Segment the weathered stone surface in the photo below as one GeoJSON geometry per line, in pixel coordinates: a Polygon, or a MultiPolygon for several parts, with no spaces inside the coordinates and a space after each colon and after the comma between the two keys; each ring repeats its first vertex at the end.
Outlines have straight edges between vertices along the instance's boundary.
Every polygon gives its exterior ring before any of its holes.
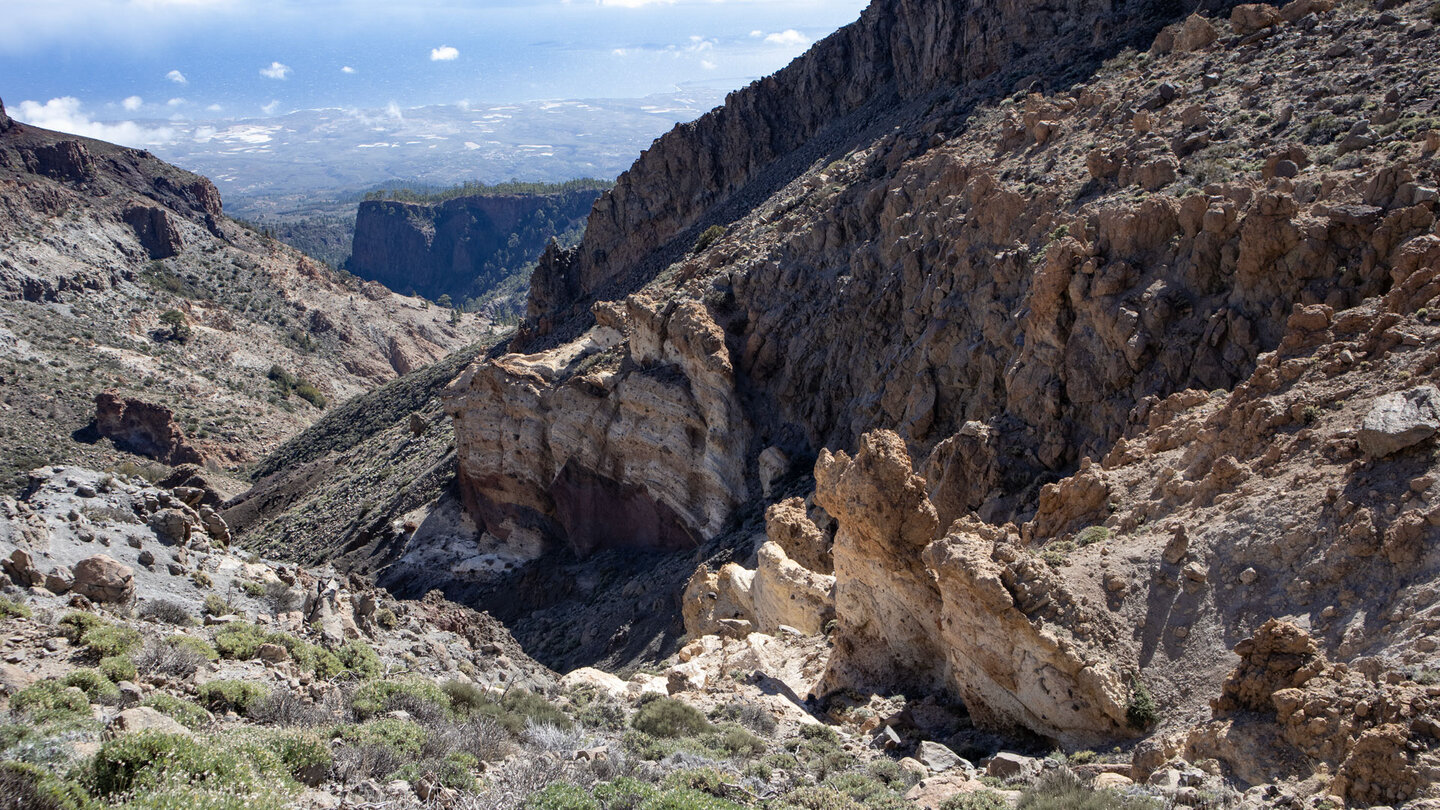
{"type": "Polygon", "coordinates": [[[16,584],[26,587],[43,584],[44,576],[36,566],[32,554],[25,549],[17,548],[8,557],[0,561],[0,565],[16,584]]]}
{"type": "Polygon", "coordinates": [[[166,407],[132,398],[121,397],[111,392],[104,392],[96,396],[95,426],[100,435],[110,438],[123,449],[153,458],[168,464],[203,463],[204,459],[200,451],[190,445],[183,431],[174,420],[173,413],[166,407]]]}
{"type": "Polygon", "coordinates": [[[1271,5],[1263,3],[1240,4],[1231,11],[1231,22],[1237,35],[1245,36],[1276,25],[1283,21],[1280,10],[1271,5]]]}
{"type": "Polygon", "coordinates": [[[1374,458],[1385,457],[1434,436],[1440,429],[1440,391],[1434,386],[1426,385],[1380,397],[1371,408],[1356,434],[1356,439],[1367,456],[1374,458]]]}
{"type": "Polygon", "coordinates": [[[125,211],[124,221],[131,226],[137,239],[146,250],[152,260],[166,259],[178,255],[184,247],[184,241],[180,232],[165,209],[151,206],[137,206],[125,211]]]}
{"type": "Polygon", "coordinates": [[[1012,777],[1032,775],[1040,770],[1040,762],[1033,758],[1010,752],[1000,752],[993,756],[987,764],[986,769],[986,775],[1001,779],[1007,779],[1012,777]]]}
{"type": "Polygon", "coordinates": [[[617,676],[592,667],[584,667],[566,674],[562,677],[560,682],[563,687],[570,689],[586,687],[618,697],[624,697],[628,691],[628,684],[617,676]]]}
{"type": "Polygon", "coordinates": [[[74,581],[74,575],[69,566],[54,566],[45,575],[44,585],[47,590],[58,595],[66,593],[71,589],[74,581]]]}
{"type": "Polygon", "coordinates": [[[134,597],[134,574],[131,568],[106,555],[95,555],[82,560],[74,566],[74,581],[72,587],[74,592],[95,602],[108,603],[127,603],[134,597]]]}
{"type": "Polygon", "coordinates": [[[779,544],[772,541],[764,544],[757,553],[758,565],[751,583],[751,600],[754,624],[759,631],[774,634],[783,624],[815,636],[822,633],[826,624],[834,617],[834,577],[812,572],[789,558],[779,544]]]}
{"type": "Polygon", "coordinates": [[[916,759],[926,766],[933,773],[940,773],[955,768],[959,768],[969,776],[973,776],[974,768],[972,764],[942,744],[930,741],[922,741],[916,750],[916,759]]]}
{"type": "Polygon", "coordinates": [[[146,707],[135,707],[119,712],[106,727],[106,737],[112,737],[148,731],[166,734],[176,734],[188,737],[192,736],[190,731],[176,720],[152,708],[146,707]]]}

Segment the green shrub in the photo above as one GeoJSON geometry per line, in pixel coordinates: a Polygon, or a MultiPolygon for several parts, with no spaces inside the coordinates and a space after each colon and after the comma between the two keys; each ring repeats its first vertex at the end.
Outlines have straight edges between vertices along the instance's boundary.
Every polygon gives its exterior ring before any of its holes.
{"type": "Polygon", "coordinates": [[[826,785],[802,786],[785,795],[779,803],[779,807],[785,810],[862,810],[860,804],[853,799],[826,785]]]}
{"type": "Polygon", "coordinates": [[[568,730],[574,726],[572,720],[562,711],[543,697],[522,689],[515,689],[506,693],[499,702],[484,700],[471,706],[469,712],[472,716],[489,718],[501,726],[512,735],[517,737],[523,734],[528,724],[549,725],[568,730]]]}
{"type": "Polygon", "coordinates": [[[940,810],[1009,810],[1010,805],[1001,794],[990,790],[978,790],[973,792],[959,794],[944,801],[940,806],[940,810]]]}
{"type": "Polygon", "coordinates": [[[697,239],[691,251],[696,254],[701,253],[726,234],[726,230],[723,226],[717,225],[712,225],[703,231],[697,239]]]}
{"type": "Polygon", "coordinates": [[[375,621],[377,625],[386,630],[392,630],[398,625],[398,619],[394,611],[388,608],[381,608],[375,612],[375,621]]]}
{"type": "Polygon", "coordinates": [[[33,614],[30,608],[23,603],[8,598],[0,595],[0,618],[31,618],[33,614]]]}
{"type": "Polygon", "coordinates": [[[540,791],[527,798],[524,805],[525,810],[600,810],[600,803],[581,787],[567,782],[553,782],[540,791]]]}
{"type": "Polygon", "coordinates": [[[183,343],[188,341],[192,335],[192,331],[183,312],[175,309],[171,309],[161,313],[160,322],[169,328],[169,337],[175,341],[183,343]]]}
{"type": "Polygon", "coordinates": [[[1152,695],[1138,676],[1131,676],[1131,694],[1127,709],[1127,720],[1134,728],[1142,730],[1150,728],[1158,722],[1158,709],[1152,695]]]}
{"type": "Polygon", "coordinates": [[[641,759],[652,761],[658,761],[675,752],[677,746],[671,741],[663,740],[641,731],[632,729],[625,732],[621,738],[621,744],[624,751],[631,755],[641,759]]]}
{"type": "Polygon", "coordinates": [[[258,626],[245,622],[232,622],[221,627],[214,637],[214,646],[221,657],[236,660],[251,660],[258,654],[259,647],[267,642],[268,631],[258,626]]]}
{"type": "Polygon", "coordinates": [[[329,743],[317,735],[310,732],[287,730],[262,734],[259,738],[263,745],[277,755],[289,774],[298,781],[313,786],[322,783],[334,762],[329,743]]]}
{"type": "Polygon", "coordinates": [[[662,792],[646,800],[639,806],[639,810],[742,810],[743,806],[700,791],[685,789],[670,789],[662,792]]]}
{"type": "Polygon", "coordinates": [[[449,700],[453,709],[461,714],[467,714],[484,705],[492,705],[498,703],[483,688],[473,683],[457,680],[449,680],[441,685],[441,689],[449,700]]]}
{"type": "Polygon", "coordinates": [[[472,771],[479,765],[479,760],[471,755],[455,752],[443,758],[428,758],[406,764],[390,776],[395,779],[403,779],[413,783],[428,775],[433,777],[439,785],[470,794],[479,789],[479,784],[472,771]]]}
{"type": "Polygon", "coordinates": [[[327,401],[323,394],[311,383],[301,381],[295,388],[295,393],[300,397],[308,402],[316,408],[322,410],[327,407],[327,401]]]}
{"type": "Polygon", "coordinates": [[[1128,796],[1107,790],[1093,790],[1086,785],[1072,772],[1067,769],[1047,770],[1021,797],[1016,810],[1154,810],[1159,806],[1155,800],[1145,796],[1128,796]]]}
{"type": "Polygon", "coordinates": [[[688,704],[672,698],[665,697],[646,702],[631,719],[631,727],[656,737],[671,738],[696,735],[711,730],[712,726],[701,712],[688,704]]]}
{"type": "Polygon", "coordinates": [[[90,703],[84,695],[70,691],[56,679],[45,679],[17,692],[10,700],[10,709],[25,715],[34,723],[45,724],[56,722],[66,722],[91,717],[90,703]]]}
{"type": "Polygon", "coordinates": [[[383,680],[367,682],[351,696],[350,706],[358,718],[363,720],[389,710],[389,702],[402,695],[436,706],[447,713],[451,712],[451,702],[446,693],[429,680],[419,677],[396,680],[383,680]]]}
{"type": "Polygon", "coordinates": [[[73,644],[79,644],[80,640],[87,631],[105,624],[103,620],[93,614],[79,611],[66,614],[58,623],[63,636],[73,644]]]}
{"type": "Polygon", "coordinates": [[[118,625],[103,624],[87,629],[80,638],[80,644],[92,654],[101,658],[123,655],[130,652],[139,646],[142,640],[141,635],[133,629],[118,625]]]}
{"type": "Polygon", "coordinates": [[[382,674],[383,668],[380,658],[373,648],[366,643],[358,640],[351,640],[333,652],[339,663],[344,669],[364,679],[369,679],[377,677],[382,674]]]}
{"type": "Polygon", "coordinates": [[[207,615],[216,616],[228,615],[231,611],[231,607],[219,594],[212,593],[206,595],[203,602],[202,613],[207,615]]]}
{"type": "Polygon", "coordinates": [[[218,661],[220,656],[215,647],[203,639],[182,634],[175,634],[165,639],[164,643],[176,648],[192,652],[210,661],[218,661]]]}
{"type": "Polygon", "coordinates": [[[83,690],[92,703],[113,703],[118,701],[120,693],[117,687],[97,669],[83,668],[70,671],[65,675],[61,682],[63,686],[73,686],[83,690]]]}
{"type": "Polygon", "coordinates": [[[263,583],[252,581],[243,581],[240,588],[248,595],[254,598],[258,598],[264,596],[266,589],[263,583]]]}
{"type": "Polygon", "coordinates": [[[341,726],[336,729],[336,734],[347,742],[356,745],[378,745],[389,749],[402,759],[419,759],[427,737],[425,729],[413,721],[394,718],[380,718],[363,723],[341,726]]]}
{"type": "Polygon", "coordinates": [[[125,655],[104,657],[100,662],[99,670],[106,678],[115,683],[122,681],[135,681],[138,675],[136,667],[130,657],[125,655]]]}
{"type": "Polygon", "coordinates": [[[1083,547],[1097,543],[1104,542],[1108,540],[1110,536],[1110,531],[1107,527],[1101,526],[1090,526],[1080,531],[1076,536],[1075,542],[1078,547],[1083,547]]]}
{"type": "Polygon", "coordinates": [[[766,742],[739,725],[728,725],[721,728],[718,742],[718,746],[731,755],[746,758],[752,758],[764,754],[767,748],[766,742]]]}
{"type": "Polygon", "coordinates": [[[650,784],[631,777],[622,777],[611,782],[596,785],[591,793],[598,802],[601,810],[633,810],[648,800],[658,795],[658,789],[650,784]]]}
{"type": "Polygon", "coordinates": [[[43,768],[32,764],[9,761],[0,763],[0,807],[17,810],[88,810],[99,807],[80,785],[53,775],[43,768]]]}
{"type": "Polygon", "coordinates": [[[671,790],[694,790],[723,798],[726,776],[714,768],[697,768],[680,770],[671,773],[663,781],[661,788],[671,790]]]}
{"type": "Polygon", "coordinates": [[[283,761],[271,749],[253,739],[238,735],[209,739],[193,738],[186,735],[145,731],[121,736],[104,744],[91,761],[89,779],[93,794],[103,798],[134,797],[127,807],[164,808],[282,808],[296,789],[283,761]]]}
{"type": "Polygon", "coordinates": [[[757,703],[738,701],[717,707],[708,714],[712,721],[728,721],[735,722],[762,736],[771,736],[776,732],[777,721],[769,709],[757,703]]]}
{"type": "Polygon", "coordinates": [[[170,717],[190,729],[198,729],[206,725],[210,720],[209,714],[201,707],[190,701],[162,692],[155,692],[143,700],[140,705],[154,709],[170,717]]]}
{"type": "Polygon", "coordinates": [[[241,715],[246,714],[250,706],[269,692],[262,684],[239,680],[218,680],[203,684],[197,690],[197,696],[200,702],[212,711],[219,712],[233,711],[241,715]]]}

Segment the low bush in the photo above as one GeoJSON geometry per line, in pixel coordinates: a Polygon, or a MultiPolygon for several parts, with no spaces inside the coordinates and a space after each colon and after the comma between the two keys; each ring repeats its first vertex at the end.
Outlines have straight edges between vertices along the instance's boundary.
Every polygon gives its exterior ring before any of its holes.
{"type": "Polygon", "coordinates": [[[672,698],[660,698],[644,703],[631,719],[631,726],[635,729],[658,738],[671,738],[701,734],[711,729],[711,725],[702,712],[683,702],[672,698]]]}
{"type": "Polygon", "coordinates": [[[363,685],[351,695],[349,704],[358,719],[364,720],[399,707],[394,705],[397,700],[408,698],[423,704],[427,704],[446,714],[451,713],[451,702],[446,692],[427,679],[418,677],[404,679],[372,681],[363,685]]]}
{"type": "Polygon", "coordinates": [[[988,790],[978,790],[973,792],[959,794],[944,801],[940,806],[940,810],[1009,810],[1010,805],[1002,795],[994,791],[988,790]]]}
{"type": "Polygon", "coordinates": [[[201,728],[209,723],[210,715],[201,707],[190,701],[162,692],[155,692],[143,700],[140,705],[154,709],[168,716],[192,730],[201,728]]]}
{"type": "Polygon", "coordinates": [[[173,601],[162,599],[148,600],[141,606],[138,614],[140,618],[182,627],[194,626],[197,622],[195,618],[185,606],[173,601]]]}
{"type": "Polygon", "coordinates": [[[554,782],[527,798],[523,806],[525,810],[601,810],[600,802],[582,787],[568,782],[554,782]]]}
{"type": "Polygon", "coordinates": [[[98,807],[81,785],[54,775],[42,768],[32,764],[10,761],[0,763],[0,806],[10,810],[90,810],[98,807]]]}
{"type": "Polygon", "coordinates": [[[468,793],[472,793],[479,788],[479,783],[474,775],[474,770],[480,762],[474,757],[460,752],[440,759],[428,758],[406,764],[391,774],[390,778],[403,779],[412,783],[418,782],[422,777],[432,778],[441,786],[468,793]]]}
{"type": "Polygon", "coordinates": [[[697,239],[691,251],[697,254],[702,252],[709,248],[712,244],[724,236],[726,232],[725,227],[718,225],[712,225],[703,231],[697,239]]]}
{"type": "Polygon", "coordinates": [[[1157,706],[1151,694],[1142,681],[1136,676],[1132,676],[1131,685],[1131,694],[1127,709],[1127,721],[1136,729],[1148,729],[1157,723],[1159,719],[1157,706]]]}
{"type": "Polygon", "coordinates": [[[102,623],[85,631],[78,643],[93,655],[100,658],[122,655],[130,652],[140,646],[142,639],[138,632],[128,627],[102,623]]]}
{"type": "Polygon", "coordinates": [[[164,639],[151,640],[132,657],[138,672],[150,675],[160,674],[184,678],[190,677],[207,662],[218,660],[219,654],[207,641],[189,636],[178,634],[164,639]]]}
{"type": "Polygon", "coordinates": [[[137,667],[129,656],[120,655],[103,658],[100,662],[99,670],[109,681],[116,683],[123,681],[135,681],[138,675],[137,667]]]}
{"type": "Polygon", "coordinates": [[[17,692],[11,699],[9,708],[24,715],[35,724],[64,723],[91,717],[90,703],[83,694],[71,691],[57,680],[45,679],[17,692]]]}
{"type": "Polygon", "coordinates": [[[79,644],[82,637],[87,631],[105,624],[104,620],[90,613],[77,611],[66,614],[58,623],[60,630],[60,634],[73,644],[79,644]]]}
{"type": "Polygon", "coordinates": [[[4,596],[0,596],[0,619],[17,618],[31,618],[33,614],[30,608],[23,603],[16,601],[4,596]]]}
{"type": "Polygon", "coordinates": [[[246,715],[251,705],[266,695],[267,691],[261,684],[240,680],[218,680],[203,684],[197,690],[197,696],[200,702],[212,711],[219,712],[235,711],[238,715],[246,715]]]}
{"type": "Polygon", "coordinates": [[[777,722],[771,711],[757,703],[738,701],[717,707],[708,714],[712,721],[728,721],[737,723],[762,736],[773,736],[777,727],[777,722]]]}
{"type": "Polygon", "coordinates": [[[120,696],[119,689],[97,669],[82,668],[71,671],[65,675],[61,682],[63,686],[72,686],[81,689],[92,703],[112,704],[118,702],[120,696]]]}
{"type": "Polygon", "coordinates": [[[341,739],[358,746],[375,745],[381,746],[391,751],[402,760],[412,760],[420,757],[427,738],[425,729],[413,721],[394,718],[382,718],[363,723],[341,726],[336,729],[336,733],[341,739]]]}
{"type": "Polygon", "coordinates": [[[333,721],[331,713],[323,707],[302,699],[288,689],[278,688],[251,704],[246,716],[257,723],[274,726],[307,728],[326,725],[333,721]]]}
{"type": "Polygon", "coordinates": [[[212,593],[206,595],[203,601],[202,608],[202,613],[207,615],[216,616],[228,615],[231,611],[231,606],[218,594],[212,593]]]}
{"type": "Polygon", "coordinates": [[[654,786],[631,777],[622,777],[609,782],[596,785],[593,790],[593,795],[599,804],[601,810],[631,810],[658,796],[659,790],[654,786]]]}
{"type": "Polygon", "coordinates": [[[282,758],[264,744],[239,735],[200,740],[184,735],[144,731],[122,736],[105,743],[91,761],[88,778],[92,794],[107,800],[130,800],[127,806],[150,808],[255,808],[259,810],[278,810],[286,805],[297,789],[282,758]]]}
{"type": "Polygon", "coordinates": [[[1022,795],[1017,806],[1017,810],[1155,810],[1157,803],[1148,797],[1124,795],[1110,790],[1094,790],[1087,786],[1070,770],[1062,768],[1047,771],[1022,795]]]}

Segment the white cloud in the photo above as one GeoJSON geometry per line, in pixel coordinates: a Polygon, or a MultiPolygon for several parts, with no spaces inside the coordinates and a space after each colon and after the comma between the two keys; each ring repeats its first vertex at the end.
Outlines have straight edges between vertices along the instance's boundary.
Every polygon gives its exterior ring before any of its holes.
{"type": "Polygon", "coordinates": [[[431,61],[451,61],[455,60],[460,56],[460,52],[456,48],[446,45],[431,50],[430,55],[431,61]]]}
{"type": "Polygon", "coordinates": [[[187,103],[185,99],[177,97],[178,98],[172,98],[167,101],[167,105],[171,107],[177,107],[187,103]]]}
{"type": "Polygon", "coordinates": [[[716,70],[718,66],[715,62],[708,60],[701,60],[700,65],[704,70],[711,71],[716,70]]]}
{"type": "Polygon", "coordinates": [[[760,38],[764,36],[764,31],[757,29],[751,31],[749,36],[752,38],[760,38]]]}
{"type": "Polygon", "coordinates": [[[133,147],[156,145],[171,142],[174,138],[174,131],[168,128],[148,129],[130,121],[109,123],[95,121],[82,110],[80,101],[73,97],[52,98],[43,104],[29,100],[23,101],[11,112],[15,118],[38,127],[107,141],[133,147]]]}
{"type": "Polygon", "coordinates": [[[224,110],[223,106],[218,103],[213,103],[205,108],[210,112],[220,112],[224,110]]]}
{"type": "Polygon", "coordinates": [[[393,100],[388,103],[386,110],[387,115],[397,121],[403,122],[404,118],[401,110],[397,103],[393,100]]]}
{"type": "Polygon", "coordinates": [[[273,61],[269,67],[263,68],[259,71],[261,75],[267,78],[279,80],[285,80],[293,72],[292,68],[277,61],[273,61]]]}
{"type": "Polygon", "coordinates": [[[340,69],[342,73],[349,74],[356,74],[356,69],[348,65],[344,66],[340,69]]]}
{"type": "Polygon", "coordinates": [[[272,115],[280,108],[280,102],[277,100],[273,100],[269,103],[261,106],[261,110],[267,115],[272,115]]]}
{"type": "Polygon", "coordinates": [[[791,47],[802,47],[810,44],[810,39],[795,29],[788,29],[784,31],[770,34],[764,37],[764,43],[780,46],[791,47]]]}
{"type": "Polygon", "coordinates": [[[596,0],[597,5],[608,7],[637,8],[652,5],[671,5],[675,4],[676,0],[596,0]]]}
{"type": "Polygon", "coordinates": [[[143,104],[143,99],[138,96],[132,96],[125,98],[122,102],[122,107],[128,111],[137,111],[143,104]]]}
{"type": "Polygon", "coordinates": [[[625,48],[616,48],[612,50],[612,54],[619,57],[624,57],[628,55],[629,51],[625,48]]]}
{"type": "Polygon", "coordinates": [[[183,85],[189,83],[187,78],[180,70],[171,70],[166,75],[167,79],[175,83],[183,85]]]}

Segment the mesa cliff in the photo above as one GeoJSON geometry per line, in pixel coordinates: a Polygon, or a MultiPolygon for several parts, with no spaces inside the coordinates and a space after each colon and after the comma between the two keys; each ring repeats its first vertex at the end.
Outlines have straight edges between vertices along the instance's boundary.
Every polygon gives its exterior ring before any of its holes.
{"type": "Polygon", "coordinates": [[[381,200],[363,201],[357,211],[352,251],[345,268],[363,278],[379,282],[398,292],[411,292],[432,299],[446,294],[456,301],[482,296],[540,257],[550,237],[581,228],[600,191],[577,189],[551,194],[499,194],[464,196],[433,204],[381,200]]]}
{"type": "Polygon", "coordinates": [[[578,249],[548,253],[532,281],[530,317],[506,355],[478,361],[448,389],[444,402],[455,423],[459,482],[471,515],[492,543],[525,560],[564,546],[579,557],[610,549],[727,549],[735,564],[697,573],[682,601],[690,634],[739,635],[759,628],[832,626],[834,647],[816,697],[873,693],[951,695],[982,728],[1039,736],[1068,749],[1135,740],[1136,779],[1178,758],[1215,760],[1241,786],[1328,773],[1323,789],[1356,803],[1397,802],[1431,796],[1437,759],[1434,708],[1402,687],[1434,665],[1437,513],[1432,441],[1440,421],[1431,409],[1440,337],[1431,318],[1440,289],[1437,87],[1419,79],[1436,27],[1418,3],[1379,13],[1320,0],[1205,8],[1185,19],[1167,3],[876,2],[860,18],[778,74],[731,96],[724,108],[659,140],[596,206],[578,249]],[[1293,624],[1333,671],[1237,704],[1224,696],[1265,641],[1271,619],[1293,624]],[[1410,706],[1406,714],[1339,723],[1294,692],[1305,687],[1410,706]],[[768,506],[771,520],[758,538],[734,531],[740,516],[768,506]],[[725,235],[696,242],[712,224],[725,235]]]}

